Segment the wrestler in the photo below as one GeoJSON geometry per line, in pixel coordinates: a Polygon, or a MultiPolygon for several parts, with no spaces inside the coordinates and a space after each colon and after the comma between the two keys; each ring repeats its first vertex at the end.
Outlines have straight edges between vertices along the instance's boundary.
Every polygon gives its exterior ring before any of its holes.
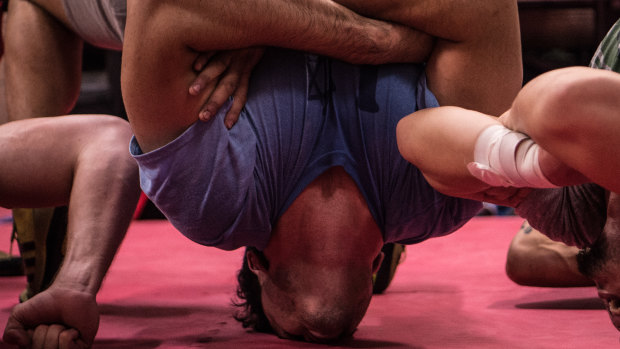
{"type": "MultiPolygon", "coordinates": [[[[399,2],[389,5],[402,7],[392,14],[411,14],[411,21],[435,35],[452,33],[456,39],[438,42],[430,56],[425,75],[415,66],[355,67],[333,59],[280,50],[269,50],[254,72],[249,97],[238,123],[228,132],[219,122],[197,123],[196,112],[201,106],[200,98],[193,100],[180,93],[193,77],[191,72],[169,66],[169,62],[193,62],[192,51],[235,48],[239,45],[267,44],[276,39],[242,35],[248,29],[235,22],[234,40],[223,42],[221,37],[211,37],[203,33],[216,30],[213,23],[200,16],[188,21],[184,11],[173,11],[173,3],[143,1],[128,7],[123,66],[123,94],[135,137],[130,148],[141,166],[143,188],[177,228],[195,242],[226,249],[251,246],[246,262],[260,285],[242,296],[256,300],[250,307],[246,325],[271,328],[282,337],[324,341],[349,335],[360,322],[370,300],[372,271],[380,262],[379,248],[386,242],[414,243],[451,232],[479,211],[480,204],[436,195],[410,166],[398,155],[393,133],[396,122],[407,113],[418,108],[457,103],[462,89],[486,98],[470,98],[491,110],[507,109],[506,98],[520,83],[520,65],[512,61],[519,48],[514,2],[480,4],[468,20],[436,21],[441,15],[468,19],[448,4],[399,2]],[[501,71],[508,68],[509,83],[498,92],[492,84],[480,84],[482,80],[502,77],[501,71]],[[502,58],[488,61],[489,52],[502,58]],[[472,19],[477,10],[484,15],[477,20],[472,19]],[[451,30],[440,30],[449,22],[451,30]]],[[[365,13],[371,9],[381,18],[386,6],[379,2],[358,2],[356,10],[365,13]]],[[[205,5],[198,3],[188,13],[201,13],[205,5]]]]}
{"type": "MultiPolygon", "coordinates": [[[[510,1],[484,2],[455,11],[452,4],[430,1],[413,4],[408,2],[393,3],[399,10],[392,13],[380,2],[360,2],[357,10],[387,17],[407,13],[425,32],[406,30],[366,30],[369,24],[377,25],[329,1],[302,3],[301,14],[282,15],[281,9],[295,9],[283,1],[259,2],[273,9],[262,11],[240,11],[245,2],[226,3],[216,9],[228,11],[228,17],[213,11],[212,2],[129,0],[123,59],[123,92],[129,116],[136,137],[130,148],[142,167],[142,187],[185,235],[196,241],[226,249],[251,245],[261,252],[247,255],[247,261],[260,283],[260,295],[267,320],[279,336],[324,341],[350,335],[365,313],[371,294],[371,274],[381,261],[380,248],[386,242],[397,241],[413,243],[452,232],[478,211],[480,203],[446,197],[434,191],[421,179],[417,170],[398,155],[394,135],[397,119],[419,108],[458,103],[460,90],[471,94],[466,105],[490,112],[506,109],[520,85],[521,73],[516,2],[510,1]],[[329,58],[270,48],[257,68],[248,99],[238,124],[230,130],[225,126],[223,113],[212,115],[206,123],[196,122],[209,92],[200,88],[192,95],[187,93],[198,73],[191,67],[200,52],[259,45],[281,45],[350,59],[355,62],[414,61],[429,56],[426,74],[416,65],[391,65],[380,67],[354,66],[329,58]],[[359,51],[350,36],[358,32],[361,45],[371,43],[375,50],[359,51]],[[334,20],[329,27],[348,29],[325,31],[318,18],[334,20]],[[248,13],[258,17],[245,23],[238,13],[248,13]],[[503,82],[500,89],[483,81],[503,82]],[[433,47],[426,37],[440,37],[433,47]],[[307,17],[308,9],[317,12],[317,17],[307,17]],[[291,23],[283,27],[282,18],[291,19],[291,23]],[[450,29],[440,30],[449,21],[450,29]],[[333,33],[349,35],[341,39],[333,33]],[[170,172],[167,168],[188,170],[170,172]],[[401,40],[390,40],[395,33],[401,40]],[[471,89],[479,87],[479,96],[471,89]]],[[[4,335],[15,343],[25,343],[30,339],[17,319],[4,335]]],[[[28,315],[22,306],[21,317],[36,317],[32,310],[28,315]]],[[[80,336],[80,340],[89,345],[94,338],[80,336]]]]}
{"type": "Polygon", "coordinates": [[[617,249],[619,229],[617,223],[620,212],[617,194],[620,190],[620,155],[615,151],[620,145],[617,135],[620,130],[620,73],[581,67],[570,67],[546,73],[529,82],[518,95],[511,108],[498,119],[481,113],[453,107],[419,111],[402,120],[399,124],[397,134],[400,150],[404,157],[419,168],[432,186],[444,194],[487,201],[515,207],[517,213],[528,220],[529,224],[552,239],[584,249],[580,264],[583,273],[596,283],[600,297],[605,300],[614,325],[620,329],[620,313],[617,300],[620,293],[617,287],[617,249]]]}
{"type": "MultiPolygon", "coordinates": [[[[516,234],[511,243],[506,262],[506,273],[513,281],[521,285],[534,286],[559,286],[564,287],[593,285],[592,281],[579,272],[577,256],[580,250],[574,246],[568,246],[561,242],[552,240],[531,227],[525,222],[521,230],[516,234]]],[[[618,72],[620,72],[620,20],[614,24],[600,44],[590,63],[590,67],[618,72]]]]}

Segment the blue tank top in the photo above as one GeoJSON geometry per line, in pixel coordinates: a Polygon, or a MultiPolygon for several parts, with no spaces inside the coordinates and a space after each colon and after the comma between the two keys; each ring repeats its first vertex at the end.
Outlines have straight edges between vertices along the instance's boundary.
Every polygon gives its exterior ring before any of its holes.
{"type": "Polygon", "coordinates": [[[450,197],[437,192],[426,182],[419,170],[402,158],[397,149],[395,127],[401,118],[419,109],[438,106],[437,101],[426,85],[423,66],[407,64],[375,66],[356,66],[327,58],[288,50],[269,49],[253,74],[246,105],[237,124],[229,131],[223,125],[224,109],[209,122],[197,122],[178,138],[160,149],[143,154],[134,138],[130,148],[140,167],[141,187],[179,231],[195,242],[228,250],[244,246],[253,246],[262,249],[266,246],[275,223],[306,186],[327,169],[341,165],[357,184],[386,242],[417,243],[432,237],[445,235],[457,229],[478,212],[482,205],[478,202],[450,197]]]}

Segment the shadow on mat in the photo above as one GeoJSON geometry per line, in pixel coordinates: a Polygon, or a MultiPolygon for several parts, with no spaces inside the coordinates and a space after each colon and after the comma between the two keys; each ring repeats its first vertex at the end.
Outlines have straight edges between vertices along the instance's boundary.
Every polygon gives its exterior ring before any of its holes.
{"type": "Polygon", "coordinates": [[[358,339],[352,338],[335,343],[338,347],[353,348],[404,348],[419,349],[424,348],[419,346],[414,346],[410,344],[401,343],[390,341],[381,340],[363,339],[358,339]]]}
{"type": "Polygon", "coordinates": [[[552,300],[536,302],[532,302],[516,304],[515,307],[521,309],[544,309],[567,310],[605,310],[605,306],[602,300],[598,298],[579,298],[575,299],[570,299],[552,300]]]}
{"type": "Polygon", "coordinates": [[[132,340],[114,340],[110,339],[102,340],[98,340],[96,339],[93,345],[93,349],[148,349],[155,348],[159,347],[162,343],[162,341],[145,339],[141,340],[140,339],[132,340]]]}
{"type": "Polygon", "coordinates": [[[196,305],[197,306],[173,306],[151,305],[141,305],[129,304],[125,305],[121,304],[104,304],[99,304],[99,310],[101,315],[110,316],[116,316],[138,318],[174,317],[187,316],[196,313],[207,313],[213,315],[223,314],[229,317],[232,313],[231,308],[227,306],[217,307],[210,308],[196,305]]]}
{"type": "MultiPolygon", "coordinates": [[[[175,347],[205,347],[211,345],[217,348],[228,347],[249,347],[246,341],[239,341],[239,337],[224,336],[220,337],[216,336],[212,337],[208,336],[186,336],[177,338],[164,340],[150,339],[140,339],[118,340],[111,339],[95,340],[93,349],[149,349],[161,347],[166,344],[175,347]]],[[[378,340],[362,339],[353,339],[333,344],[341,348],[395,348],[420,349],[424,347],[414,346],[409,344],[378,340]]],[[[278,348],[302,348],[311,345],[310,343],[279,340],[275,343],[268,341],[257,341],[254,345],[261,348],[269,347],[278,348]]]]}

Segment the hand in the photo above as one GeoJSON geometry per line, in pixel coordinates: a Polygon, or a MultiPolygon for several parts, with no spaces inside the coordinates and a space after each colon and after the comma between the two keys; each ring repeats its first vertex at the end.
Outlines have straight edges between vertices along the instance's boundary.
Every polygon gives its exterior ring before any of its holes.
{"type": "Polygon", "coordinates": [[[199,113],[200,120],[205,121],[209,120],[232,95],[233,99],[232,105],[225,118],[225,126],[230,129],[237,121],[240,113],[247,100],[247,94],[251,72],[262,56],[264,48],[250,48],[221,52],[200,54],[194,63],[194,70],[199,73],[188,90],[190,94],[196,96],[204,92],[209,96],[206,102],[199,113]]]}
{"type": "Polygon", "coordinates": [[[99,314],[94,295],[69,288],[57,287],[53,286],[24,303],[16,305],[13,309],[5,329],[3,339],[6,343],[16,345],[22,348],[47,348],[70,349],[83,349],[91,347],[99,325],[99,314]]]}

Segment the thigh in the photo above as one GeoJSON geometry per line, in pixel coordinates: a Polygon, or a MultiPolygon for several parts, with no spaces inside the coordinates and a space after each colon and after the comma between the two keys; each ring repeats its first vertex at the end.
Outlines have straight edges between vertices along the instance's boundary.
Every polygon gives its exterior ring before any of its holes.
{"type": "Polygon", "coordinates": [[[73,29],[73,28],[68,19],[66,14],[65,9],[63,2],[69,0],[17,0],[20,1],[27,1],[37,5],[46,11],[61,22],[68,28],[73,29]]]}
{"type": "Polygon", "coordinates": [[[71,110],[78,96],[81,80],[82,41],[45,9],[29,1],[21,0],[14,0],[9,3],[6,25],[4,62],[6,78],[7,108],[10,120],[14,120],[39,116],[59,115],[66,114],[71,110]]]}

